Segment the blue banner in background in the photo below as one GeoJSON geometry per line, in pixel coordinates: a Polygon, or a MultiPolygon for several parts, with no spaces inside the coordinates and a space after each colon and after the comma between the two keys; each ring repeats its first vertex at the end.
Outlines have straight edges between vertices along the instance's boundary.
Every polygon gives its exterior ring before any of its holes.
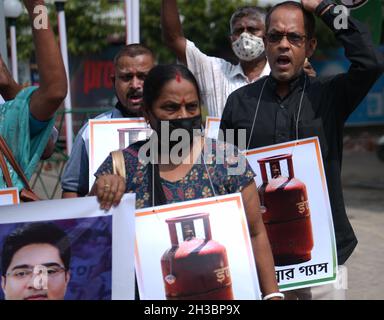
{"type": "MultiPolygon", "coordinates": [[[[372,88],[366,97],[355,111],[349,118],[346,125],[349,126],[383,125],[384,125],[384,76],[381,76],[372,88]]],[[[344,49],[339,49],[327,53],[327,59],[314,59],[310,61],[317,72],[317,76],[328,76],[337,74],[347,72],[350,65],[349,61],[344,54],[344,49]]],[[[384,46],[380,46],[380,50],[384,53],[384,46]]]]}

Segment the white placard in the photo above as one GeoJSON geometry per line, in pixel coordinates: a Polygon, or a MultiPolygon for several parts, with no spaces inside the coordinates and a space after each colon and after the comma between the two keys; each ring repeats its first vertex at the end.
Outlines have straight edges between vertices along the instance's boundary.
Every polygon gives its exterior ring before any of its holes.
{"type": "MultiPolygon", "coordinates": [[[[212,275],[214,287],[220,286],[224,281],[231,280],[232,299],[260,299],[260,292],[251,242],[248,231],[248,227],[242,201],[241,194],[232,194],[213,198],[196,200],[153,208],[144,209],[136,211],[136,238],[135,261],[140,298],[144,300],[163,300],[167,297],[165,283],[168,280],[163,277],[161,260],[163,255],[172,246],[167,219],[179,217],[185,219],[190,215],[206,213],[210,224],[211,241],[207,242],[208,237],[201,218],[194,220],[195,237],[186,239],[181,234],[180,223],[177,223],[179,243],[176,257],[188,248],[194,247],[194,241],[201,241],[203,244],[197,246],[191,255],[205,256],[210,249],[221,247],[225,247],[228,265],[222,264],[216,269],[216,263],[206,264],[199,259],[185,266],[189,270],[179,269],[173,271],[176,285],[179,276],[187,276],[206,279],[212,275]],[[209,271],[200,271],[207,267],[209,271]]],[[[211,289],[206,285],[202,285],[200,289],[190,288],[192,291],[197,290],[192,298],[187,292],[178,292],[178,296],[195,300],[198,293],[201,299],[223,299],[206,295],[211,289]]],[[[219,288],[217,292],[222,292],[229,289],[219,288]]]]}
{"type": "Polygon", "coordinates": [[[6,188],[0,190],[0,206],[16,204],[19,204],[19,193],[17,188],[6,188]]]}
{"type": "Polygon", "coordinates": [[[221,118],[217,117],[211,117],[207,116],[206,119],[205,134],[208,138],[217,140],[218,138],[220,126],[221,118]]]}
{"type": "Polygon", "coordinates": [[[126,118],[120,119],[99,120],[95,119],[89,120],[89,181],[89,188],[90,190],[95,180],[94,174],[100,166],[112,151],[120,149],[124,149],[131,143],[141,140],[145,140],[150,135],[151,130],[147,128],[147,124],[144,118],[126,118]]]}
{"type": "MultiPolygon", "coordinates": [[[[65,259],[60,255],[59,250],[60,243],[65,243],[64,238],[69,239],[70,247],[69,269],[53,278],[48,277],[46,281],[55,281],[53,285],[46,290],[42,288],[34,290],[25,287],[15,292],[12,281],[21,281],[21,278],[16,279],[17,275],[7,274],[6,279],[6,285],[0,296],[4,299],[4,292],[10,298],[26,299],[38,296],[42,298],[64,298],[58,294],[63,293],[65,299],[75,300],[134,299],[134,251],[135,223],[134,217],[135,205],[135,194],[126,194],[118,207],[113,208],[107,213],[99,209],[100,205],[95,197],[42,201],[21,204],[17,206],[0,206],[0,254],[3,256],[5,242],[11,239],[10,235],[21,237],[18,241],[26,244],[13,252],[10,263],[18,265],[20,259],[20,264],[34,267],[55,261],[59,257],[59,265],[65,266],[65,259]],[[50,238],[39,239],[49,225],[53,225],[64,233],[63,237],[52,246],[50,238]],[[39,232],[38,240],[30,234],[33,228],[39,232]],[[59,253],[53,256],[47,253],[53,249],[59,253]],[[31,248],[37,250],[37,257],[30,253],[31,248]],[[67,279],[68,285],[63,284],[67,279]],[[50,250],[46,251],[47,246],[50,250]]],[[[8,265],[6,272],[10,273],[15,266],[8,265]]],[[[52,232],[45,235],[52,236],[52,232]]]]}
{"type": "Polygon", "coordinates": [[[271,245],[274,249],[274,255],[276,267],[276,274],[281,291],[320,285],[336,281],[337,260],[336,247],[332,215],[326,180],[318,138],[316,137],[247,151],[247,159],[257,175],[255,179],[259,190],[260,201],[268,208],[268,201],[271,209],[263,214],[271,245]],[[288,160],[273,161],[279,155],[292,155],[293,177],[289,176],[288,160]],[[268,184],[263,184],[260,160],[270,158],[265,164],[268,177],[268,184]],[[297,190],[299,185],[304,185],[307,193],[307,199],[303,193],[297,197],[292,194],[297,190]],[[300,262],[288,264],[283,261],[300,261],[307,252],[310,256],[300,262]],[[278,166],[279,162],[281,175],[278,174],[278,166]],[[279,228],[279,235],[277,237],[277,228],[279,228]],[[284,199],[284,193],[289,195],[284,199]],[[285,237],[283,241],[278,237],[285,237]],[[272,171],[275,176],[272,180],[272,171]],[[267,202],[267,193],[270,198],[267,202]],[[292,249],[287,249],[289,245],[292,249]]]}

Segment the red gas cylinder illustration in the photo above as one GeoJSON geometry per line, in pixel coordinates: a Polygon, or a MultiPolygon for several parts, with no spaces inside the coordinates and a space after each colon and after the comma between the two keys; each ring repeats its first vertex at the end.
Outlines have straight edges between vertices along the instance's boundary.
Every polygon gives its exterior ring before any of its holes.
{"type": "Polygon", "coordinates": [[[224,246],[213,240],[212,237],[209,217],[209,213],[199,213],[191,215],[167,219],[172,247],[165,252],[161,259],[161,264],[166,296],[167,300],[232,300],[233,296],[231,279],[226,250],[224,246]],[[196,238],[195,225],[197,219],[202,219],[205,238],[196,238]],[[177,226],[181,226],[181,230],[183,242],[179,243],[177,232],[177,226]]]}
{"type": "Polygon", "coordinates": [[[292,158],[292,154],[286,154],[257,160],[260,166],[263,184],[258,188],[259,192],[261,205],[266,206],[266,211],[263,215],[263,219],[271,245],[276,266],[281,266],[302,263],[311,259],[311,252],[314,245],[309,205],[306,187],[304,183],[294,177],[294,172],[292,158]],[[280,161],[286,160],[288,167],[289,177],[285,177],[281,175],[280,161]],[[271,180],[268,181],[268,177],[266,167],[268,163],[270,167],[271,180]]]}

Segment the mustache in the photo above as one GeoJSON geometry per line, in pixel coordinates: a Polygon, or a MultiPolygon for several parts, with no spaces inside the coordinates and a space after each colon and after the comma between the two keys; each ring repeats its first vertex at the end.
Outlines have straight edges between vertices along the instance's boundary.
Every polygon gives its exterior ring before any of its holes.
{"type": "Polygon", "coordinates": [[[129,98],[133,96],[136,96],[143,97],[143,92],[142,90],[132,89],[128,91],[127,96],[129,98]]]}

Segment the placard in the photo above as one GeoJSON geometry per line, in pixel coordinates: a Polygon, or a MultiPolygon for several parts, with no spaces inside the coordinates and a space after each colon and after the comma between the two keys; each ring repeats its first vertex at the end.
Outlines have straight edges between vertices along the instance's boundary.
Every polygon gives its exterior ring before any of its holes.
{"type": "Polygon", "coordinates": [[[1,189],[0,192],[0,206],[16,204],[19,204],[20,200],[19,199],[19,192],[17,188],[15,187],[13,188],[9,188],[1,189]]]}
{"type": "Polygon", "coordinates": [[[205,300],[260,299],[260,292],[251,242],[249,235],[247,222],[240,193],[217,197],[184,202],[136,211],[136,239],[135,258],[138,286],[141,300],[164,300],[201,299],[205,300]]]}
{"type": "Polygon", "coordinates": [[[95,119],[89,120],[89,128],[90,132],[89,145],[89,187],[90,191],[95,179],[94,174],[100,166],[112,151],[125,149],[127,147],[131,144],[140,140],[144,140],[149,137],[152,132],[152,130],[147,127],[147,124],[144,118],[126,118],[122,119],[99,120],[95,119]]]}
{"type": "Polygon", "coordinates": [[[99,209],[99,204],[95,197],[42,201],[21,204],[17,206],[0,206],[0,254],[2,278],[2,290],[0,296],[9,300],[91,300],[134,299],[134,224],[135,194],[126,194],[118,207],[113,208],[107,213],[99,209]]]}
{"type": "Polygon", "coordinates": [[[221,120],[221,118],[217,117],[211,117],[207,116],[206,119],[205,133],[206,137],[217,140],[218,138],[221,120]]]}
{"type": "Polygon", "coordinates": [[[309,287],[329,283],[336,281],[337,259],[333,221],[326,180],[318,138],[316,137],[247,151],[247,159],[257,175],[255,179],[258,187],[260,202],[265,208],[263,218],[273,251],[276,269],[276,275],[280,289],[286,290],[309,287]]]}

